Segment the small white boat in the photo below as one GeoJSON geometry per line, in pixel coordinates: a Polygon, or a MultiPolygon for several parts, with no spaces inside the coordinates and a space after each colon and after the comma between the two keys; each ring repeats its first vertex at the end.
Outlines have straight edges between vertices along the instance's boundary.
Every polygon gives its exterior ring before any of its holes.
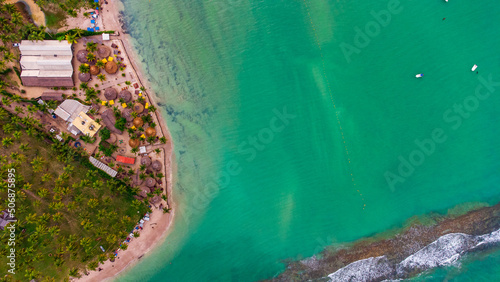
{"type": "Polygon", "coordinates": [[[424,75],[422,72],[421,74],[417,74],[416,77],[416,78],[420,78],[424,76],[424,75]]]}
{"type": "Polygon", "coordinates": [[[474,65],[471,70],[471,71],[475,71],[476,70],[478,66],[475,64],[474,65]]]}

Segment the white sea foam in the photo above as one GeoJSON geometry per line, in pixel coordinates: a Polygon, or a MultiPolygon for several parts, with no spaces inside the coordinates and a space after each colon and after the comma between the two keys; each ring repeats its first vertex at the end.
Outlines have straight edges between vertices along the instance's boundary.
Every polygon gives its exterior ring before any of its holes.
{"type": "Polygon", "coordinates": [[[393,279],[398,279],[403,278],[409,273],[413,273],[416,271],[424,271],[432,268],[455,264],[457,264],[462,256],[469,252],[500,244],[500,229],[491,233],[478,236],[474,236],[461,233],[454,233],[443,235],[436,240],[408,257],[396,265],[388,261],[385,256],[373,257],[357,261],[352,263],[327,276],[333,281],[379,281],[388,279],[383,281],[395,281],[393,279]]]}
{"type": "Polygon", "coordinates": [[[373,257],[362,260],[357,261],[350,264],[327,276],[333,281],[368,281],[385,279],[387,277],[394,271],[393,267],[384,255],[378,257],[373,257]]]}

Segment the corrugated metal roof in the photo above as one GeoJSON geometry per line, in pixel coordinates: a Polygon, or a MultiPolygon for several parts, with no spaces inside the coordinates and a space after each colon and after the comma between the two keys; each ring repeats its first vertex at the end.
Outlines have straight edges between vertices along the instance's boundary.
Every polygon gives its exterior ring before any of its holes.
{"type": "Polygon", "coordinates": [[[69,122],[73,122],[73,121],[78,115],[81,112],[87,113],[90,108],[90,106],[86,106],[75,100],[69,99],[63,101],[57,108],[55,112],[55,114],[59,116],[64,120],[69,122]]]}
{"type": "Polygon", "coordinates": [[[70,43],[65,41],[51,40],[41,41],[37,42],[33,41],[23,40],[20,45],[21,57],[20,63],[22,71],[21,76],[24,86],[74,86],[72,79],[73,71],[72,61],[73,55],[70,43]],[[48,80],[44,78],[53,78],[48,80]]]}

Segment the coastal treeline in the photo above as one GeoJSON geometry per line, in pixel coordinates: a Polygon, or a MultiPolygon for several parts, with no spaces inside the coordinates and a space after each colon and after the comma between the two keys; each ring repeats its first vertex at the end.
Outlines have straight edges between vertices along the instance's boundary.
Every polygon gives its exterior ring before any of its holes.
{"type": "MultiPolygon", "coordinates": [[[[60,281],[71,276],[80,276],[84,269],[95,270],[100,262],[114,258],[114,253],[148,208],[143,202],[135,201],[133,197],[137,191],[121,181],[113,179],[91,165],[82,149],[67,146],[66,142],[59,142],[49,134],[42,131],[40,122],[31,116],[22,118],[10,114],[4,109],[0,107],[0,173],[4,181],[0,181],[0,211],[8,208],[9,181],[5,181],[9,171],[15,171],[15,219],[16,274],[0,278],[2,281],[39,279],[46,281],[60,281]]],[[[7,244],[11,233],[6,231],[0,233],[0,264],[7,265],[7,256],[11,247],[7,244]]]]}

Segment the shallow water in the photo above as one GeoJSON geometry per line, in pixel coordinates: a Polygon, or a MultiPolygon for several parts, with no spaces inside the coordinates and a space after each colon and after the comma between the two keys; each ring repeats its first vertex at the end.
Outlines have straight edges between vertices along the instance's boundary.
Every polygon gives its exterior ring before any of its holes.
{"type": "Polygon", "coordinates": [[[173,197],[178,204],[174,229],[165,242],[119,279],[125,281],[147,280],[188,281],[198,280],[247,281],[270,278],[284,269],[283,259],[309,257],[332,243],[341,244],[401,225],[408,218],[434,211],[445,212],[456,205],[469,202],[497,203],[500,199],[497,187],[500,155],[497,143],[499,118],[496,110],[500,100],[497,91],[486,97],[486,80],[500,81],[500,39],[499,35],[500,6],[492,0],[481,3],[402,1],[399,5],[394,1],[281,1],[212,0],[208,1],[147,1],[123,0],[127,24],[146,75],[150,78],[173,136],[178,167],[173,197]],[[454,104],[465,103],[463,117],[454,112],[454,104]],[[372,35],[363,39],[357,33],[358,26],[372,35]],[[390,16],[377,25],[374,14],[390,16]],[[386,177],[389,171],[396,182],[389,186],[386,177]],[[473,64],[479,64],[478,74],[469,71],[473,64]],[[481,100],[472,97],[479,85],[481,100]],[[412,169],[401,164],[411,160],[415,164],[412,169]],[[416,79],[416,73],[424,73],[424,78],[416,79]],[[434,137],[433,146],[426,140],[434,137]]]}

